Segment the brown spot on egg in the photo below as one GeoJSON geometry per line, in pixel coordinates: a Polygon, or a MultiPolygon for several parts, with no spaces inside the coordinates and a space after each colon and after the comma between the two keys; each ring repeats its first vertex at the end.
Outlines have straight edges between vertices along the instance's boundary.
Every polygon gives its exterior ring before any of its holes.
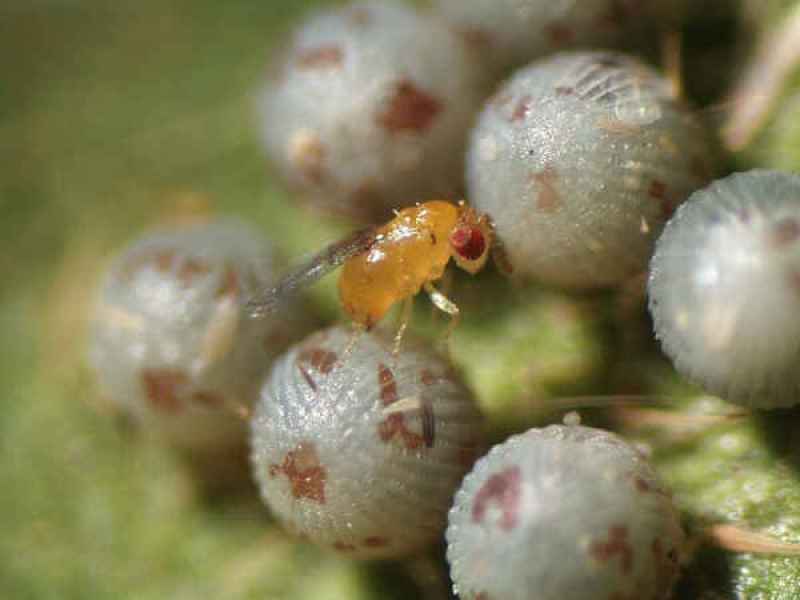
{"type": "Polygon", "coordinates": [[[190,286],[196,277],[207,275],[211,270],[210,265],[204,261],[194,257],[187,257],[181,264],[177,272],[177,279],[185,286],[190,286]]]}
{"type": "Polygon", "coordinates": [[[604,564],[618,557],[620,561],[620,568],[624,574],[628,574],[632,571],[634,557],[633,550],[628,541],[628,530],[626,526],[622,525],[614,525],[609,528],[607,540],[600,540],[592,542],[589,547],[589,553],[596,560],[604,564]]]}
{"type": "Polygon", "coordinates": [[[770,244],[773,248],[779,249],[795,243],[800,237],[800,223],[794,219],[786,217],[771,226],[768,236],[770,244]]]}
{"type": "Polygon", "coordinates": [[[560,194],[556,187],[559,177],[557,172],[554,167],[548,165],[541,171],[536,172],[531,175],[531,180],[535,185],[537,191],[536,202],[536,208],[545,213],[551,214],[557,211],[561,206],[562,202],[560,194]]]}
{"type": "MultiPolygon", "coordinates": [[[[407,449],[412,450],[421,448],[423,444],[427,447],[433,447],[435,435],[435,417],[429,403],[421,400],[419,409],[422,431],[422,435],[415,433],[409,429],[406,420],[406,411],[402,409],[395,412],[385,411],[386,417],[378,425],[378,435],[383,442],[398,441],[407,449]]],[[[397,386],[394,375],[388,367],[381,363],[378,367],[378,382],[380,397],[384,407],[389,407],[399,401],[397,386]]]]}
{"type": "Polygon", "coordinates": [[[420,380],[424,385],[429,386],[434,384],[441,380],[440,378],[427,368],[423,368],[420,372],[420,380]]]}
{"type": "Polygon", "coordinates": [[[406,79],[399,82],[395,87],[385,110],[378,115],[377,120],[378,125],[391,133],[400,133],[405,132],[422,133],[428,130],[443,108],[442,104],[438,99],[414,85],[411,81],[406,79]]]}
{"type": "Polygon", "coordinates": [[[515,465],[489,477],[477,493],[472,508],[472,520],[476,523],[482,523],[490,506],[495,505],[503,512],[498,524],[502,530],[511,531],[517,525],[519,503],[521,492],[521,472],[519,466],[515,465]]]}
{"type": "Polygon", "coordinates": [[[378,383],[380,390],[380,397],[384,406],[390,405],[398,400],[397,387],[393,373],[387,366],[382,363],[378,365],[378,383]]]}
{"type": "Polygon", "coordinates": [[[183,407],[179,397],[180,390],[189,383],[189,377],[185,372],[175,369],[143,369],[141,373],[141,380],[149,403],[154,410],[166,414],[179,414],[183,407]]]}
{"type": "Polygon", "coordinates": [[[343,50],[338,46],[333,44],[329,44],[301,50],[298,53],[296,63],[298,68],[307,70],[320,69],[329,69],[341,67],[343,60],[343,50]]]}
{"type": "Polygon", "coordinates": [[[510,122],[518,122],[524,120],[532,104],[532,97],[529,95],[523,95],[517,102],[513,111],[510,117],[510,122]]]}
{"type": "Polygon", "coordinates": [[[138,254],[126,262],[121,271],[121,274],[124,279],[129,280],[141,270],[148,266],[161,273],[166,273],[170,271],[177,254],[175,250],[167,249],[163,249],[155,251],[149,251],[138,254]]]}
{"type": "Polygon", "coordinates": [[[155,253],[153,263],[157,271],[165,272],[170,270],[175,259],[176,253],[174,250],[162,250],[155,253]]]}
{"type": "Polygon", "coordinates": [[[269,469],[269,475],[274,478],[280,474],[286,475],[290,483],[292,496],[297,499],[306,499],[321,504],[325,504],[325,485],[327,478],[327,471],[320,463],[318,454],[313,443],[309,442],[301,442],[296,449],[288,452],[285,456],[281,465],[272,464],[269,469]]]}
{"type": "Polygon", "coordinates": [[[305,380],[315,393],[318,388],[317,383],[311,375],[306,366],[310,367],[323,375],[327,375],[334,367],[338,358],[337,354],[319,347],[312,346],[304,349],[298,354],[296,361],[296,365],[305,380]]]}
{"type": "Polygon", "coordinates": [[[398,412],[389,414],[378,426],[378,435],[383,442],[390,442],[396,438],[403,446],[409,450],[415,450],[421,448],[425,440],[422,436],[410,431],[406,424],[404,415],[398,412]]]}
{"type": "Polygon", "coordinates": [[[298,362],[307,364],[322,374],[327,374],[332,371],[338,358],[337,354],[319,347],[311,347],[303,350],[299,353],[297,360],[298,362]]]}

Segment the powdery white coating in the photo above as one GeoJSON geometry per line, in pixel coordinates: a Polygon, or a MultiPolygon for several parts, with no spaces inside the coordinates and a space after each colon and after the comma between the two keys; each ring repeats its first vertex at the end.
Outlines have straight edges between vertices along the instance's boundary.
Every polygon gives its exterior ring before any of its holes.
{"type": "Polygon", "coordinates": [[[755,170],[726,177],[695,193],[668,223],[656,246],[649,279],[650,308],[657,336],[679,372],[703,386],[709,391],[735,403],[758,408],[786,407],[800,402],[800,271],[800,176],[775,171],[755,170]]]}
{"type": "Polygon", "coordinates": [[[678,550],[683,538],[678,517],[669,497],[646,460],[621,438],[611,433],[587,427],[554,425],[543,429],[532,429],[493,448],[464,479],[449,516],[447,556],[455,591],[462,600],[595,600],[599,598],[635,598],[639,600],[660,600],[668,598],[678,570],[678,550]]]}
{"type": "Polygon", "coordinates": [[[433,197],[459,197],[463,186],[463,158],[469,126],[483,96],[483,77],[460,38],[439,22],[404,5],[386,1],[358,2],[311,18],[298,29],[279,65],[279,73],[269,81],[262,94],[260,104],[263,139],[270,158],[297,193],[324,208],[374,220],[386,218],[394,209],[433,197]]]}
{"type": "Polygon", "coordinates": [[[251,427],[252,463],[263,499],[290,530],[352,558],[394,558],[412,553],[441,536],[454,491],[479,452],[482,429],[480,416],[469,392],[444,361],[425,346],[405,337],[399,356],[392,356],[392,338],[375,333],[361,333],[349,352],[345,351],[355,332],[338,326],[318,333],[293,348],[277,362],[263,389],[251,427]]]}
{"type": "Polygon", "coordinates": [[[434,7],[474,46],[500,70],[513,66],[518,66],[545,55],[572,47],[600,47],[619,42],[625,34],[640,28],[647,15],[649,2],[637,0],[435,0],[434,7]]]}
{"type": "Polygon", "coordinates": [[[160,431],[170,442],[193,451],[211,450],[242,443],[246,438],[245,423],[233,414],[237,407],[253,405],[260,381],[274,357],[309,329],[298,303],[266,318],[254,321],[247,319],[242,302],[271,281],[281,266],[270,243],[250,227],[237,220],[227,219],[185,227],[159,230],[135,241],[116,259],[104,279],[93,314],[90,343],[90,361],[105,395],[147,427],[160,431]]]}
{"type": "Polygon", "coordinates": [[[656,235],[673,209],[710,178],[712,149],[708,134],[691,112],[671,96],[668,82],[638,60],[622,54],[606,52],[577,52],[559,54],[524,68],[501,87],[483,111],[472,136],[467,162],[468,198],[477,209],[488,214],[495,221],[497,237],[504,246],[515,276],[573,288],[609,287],[645,270],[656,235]]]}

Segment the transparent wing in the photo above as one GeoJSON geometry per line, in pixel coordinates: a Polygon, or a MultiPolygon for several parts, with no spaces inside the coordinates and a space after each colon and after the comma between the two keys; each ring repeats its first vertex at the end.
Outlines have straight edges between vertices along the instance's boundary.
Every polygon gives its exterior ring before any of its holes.
{"type": "Polygon", "coordinates": [[[275,286],[266,288],[247,301],[246,308],[250,315],[255,318],[274,312],[280,304],[299,289],[312,284],[331,271],[343,264],[347,259],[367,251],[372,245],[376,239],[377,227],[373,226],[356,231],[343,239],[333,243],[317,254],[304,264],[286,274],[275,286]]]}

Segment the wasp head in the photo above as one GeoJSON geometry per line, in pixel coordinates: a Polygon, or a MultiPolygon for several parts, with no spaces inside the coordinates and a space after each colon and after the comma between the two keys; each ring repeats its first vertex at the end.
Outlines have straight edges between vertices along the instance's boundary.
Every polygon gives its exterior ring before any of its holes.
{"type": "Polygon", "coordinates": [[[462,204],[459,219],[449,236],[449,240],[452,255],[458,266],[472,274],[480,270],[486,263],[493,238],[493,229],[491,223],[486,215],[479,215],[474,209],[467,207],[462,204]]]}

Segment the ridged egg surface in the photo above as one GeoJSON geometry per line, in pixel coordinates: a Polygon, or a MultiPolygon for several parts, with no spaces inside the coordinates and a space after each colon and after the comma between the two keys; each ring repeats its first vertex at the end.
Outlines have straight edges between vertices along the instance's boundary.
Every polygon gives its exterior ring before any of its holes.
{"type": "Polygon", "coordinates": [[[91,323],[90,360],[105,396],[147,426],[162,432],[170,442],[193,450],[210,449],[230,443],[240,443],[247,437],[243,421],[233,415],[238,408],[254,404],[259,382],[273,358],[309,329],[299,303],[261,320],[249,321],[241,302],[269,283],[278,273],[280,263],[271,244],[254,229],[237,220],[229,219],[183,227],[158,230],[133,242],[115,259],[100,288],[91,323]]]}
{"type": "Polygon", "coordinates": [[[552,426],[542,429],[532,429],[493,448],[465,478],[449,516],[447,555],[456,592],[462,600],[595,600],[599,598],[635,598],[639,600],[662,600],[668,598],[678,569],[678,549],[683,537],[672,502],[644,457],[613,433],[581,426],[552,426]]]}
{"type": "Polygon", "coordinates": [[[648,12],[647,2],[628,2],[615,0],[514,0],[435,0],[434,8],[446,18],[471,46],[478,50],[500,69],[523,64],[539,57],[569,48],[594,46],[599,47],[618,42],[626,35],[640,27],[648,12]]]}
{"type": "Polygon", "coordinates": [[[440,22],[403,4],[385,0],[354,3],[313,16],[299,27],[260,96],[261,132],[270,159],[298,195],[330,211],[347,213],[370,221],[390,217],[391,210],[433,197],[459,197],[463,186],[463,158],[469,126],[484,94],[483,78],[460,38],[440,22]]]}
{"type": "Polygon", "coordinates": [[[646,269],[655,239],[672,210],[707,181],[713,168],[712,146],[709,135],[693,113],[673,97],[668,82],[636,58],[612,52],[576,52],[554,55],[520,70],[488,102],[472,135],[467,161],[468,199],[478,210],[490,214],[515,276],[573,288],[610,287],[646,269]]]}
{"type": "Polygon", "coordinates": [[[800,268],[800,176],[761,169],[726,177],[695,193],[669,222],[659,240],[652,260],[649,281],[649,302],[657,337],[679,371],[711,392],[733,402],[757,408],[787,407],[800,402],[800,268]]]}
{"type": "Polygon", "coordinates": [[[441,536],[454,491],[481,448],[481,420],[470,393],[445,361],[425,346],[406,337],[399,355],[392,355],[393,338],[376,333],[356,333],[340,326],[313,335],[280,358],[264,385],[251,428],[253,470],[264,500],[287,528],[345,556],[360,558],[394,558],[416,551],[441,536]]]}

